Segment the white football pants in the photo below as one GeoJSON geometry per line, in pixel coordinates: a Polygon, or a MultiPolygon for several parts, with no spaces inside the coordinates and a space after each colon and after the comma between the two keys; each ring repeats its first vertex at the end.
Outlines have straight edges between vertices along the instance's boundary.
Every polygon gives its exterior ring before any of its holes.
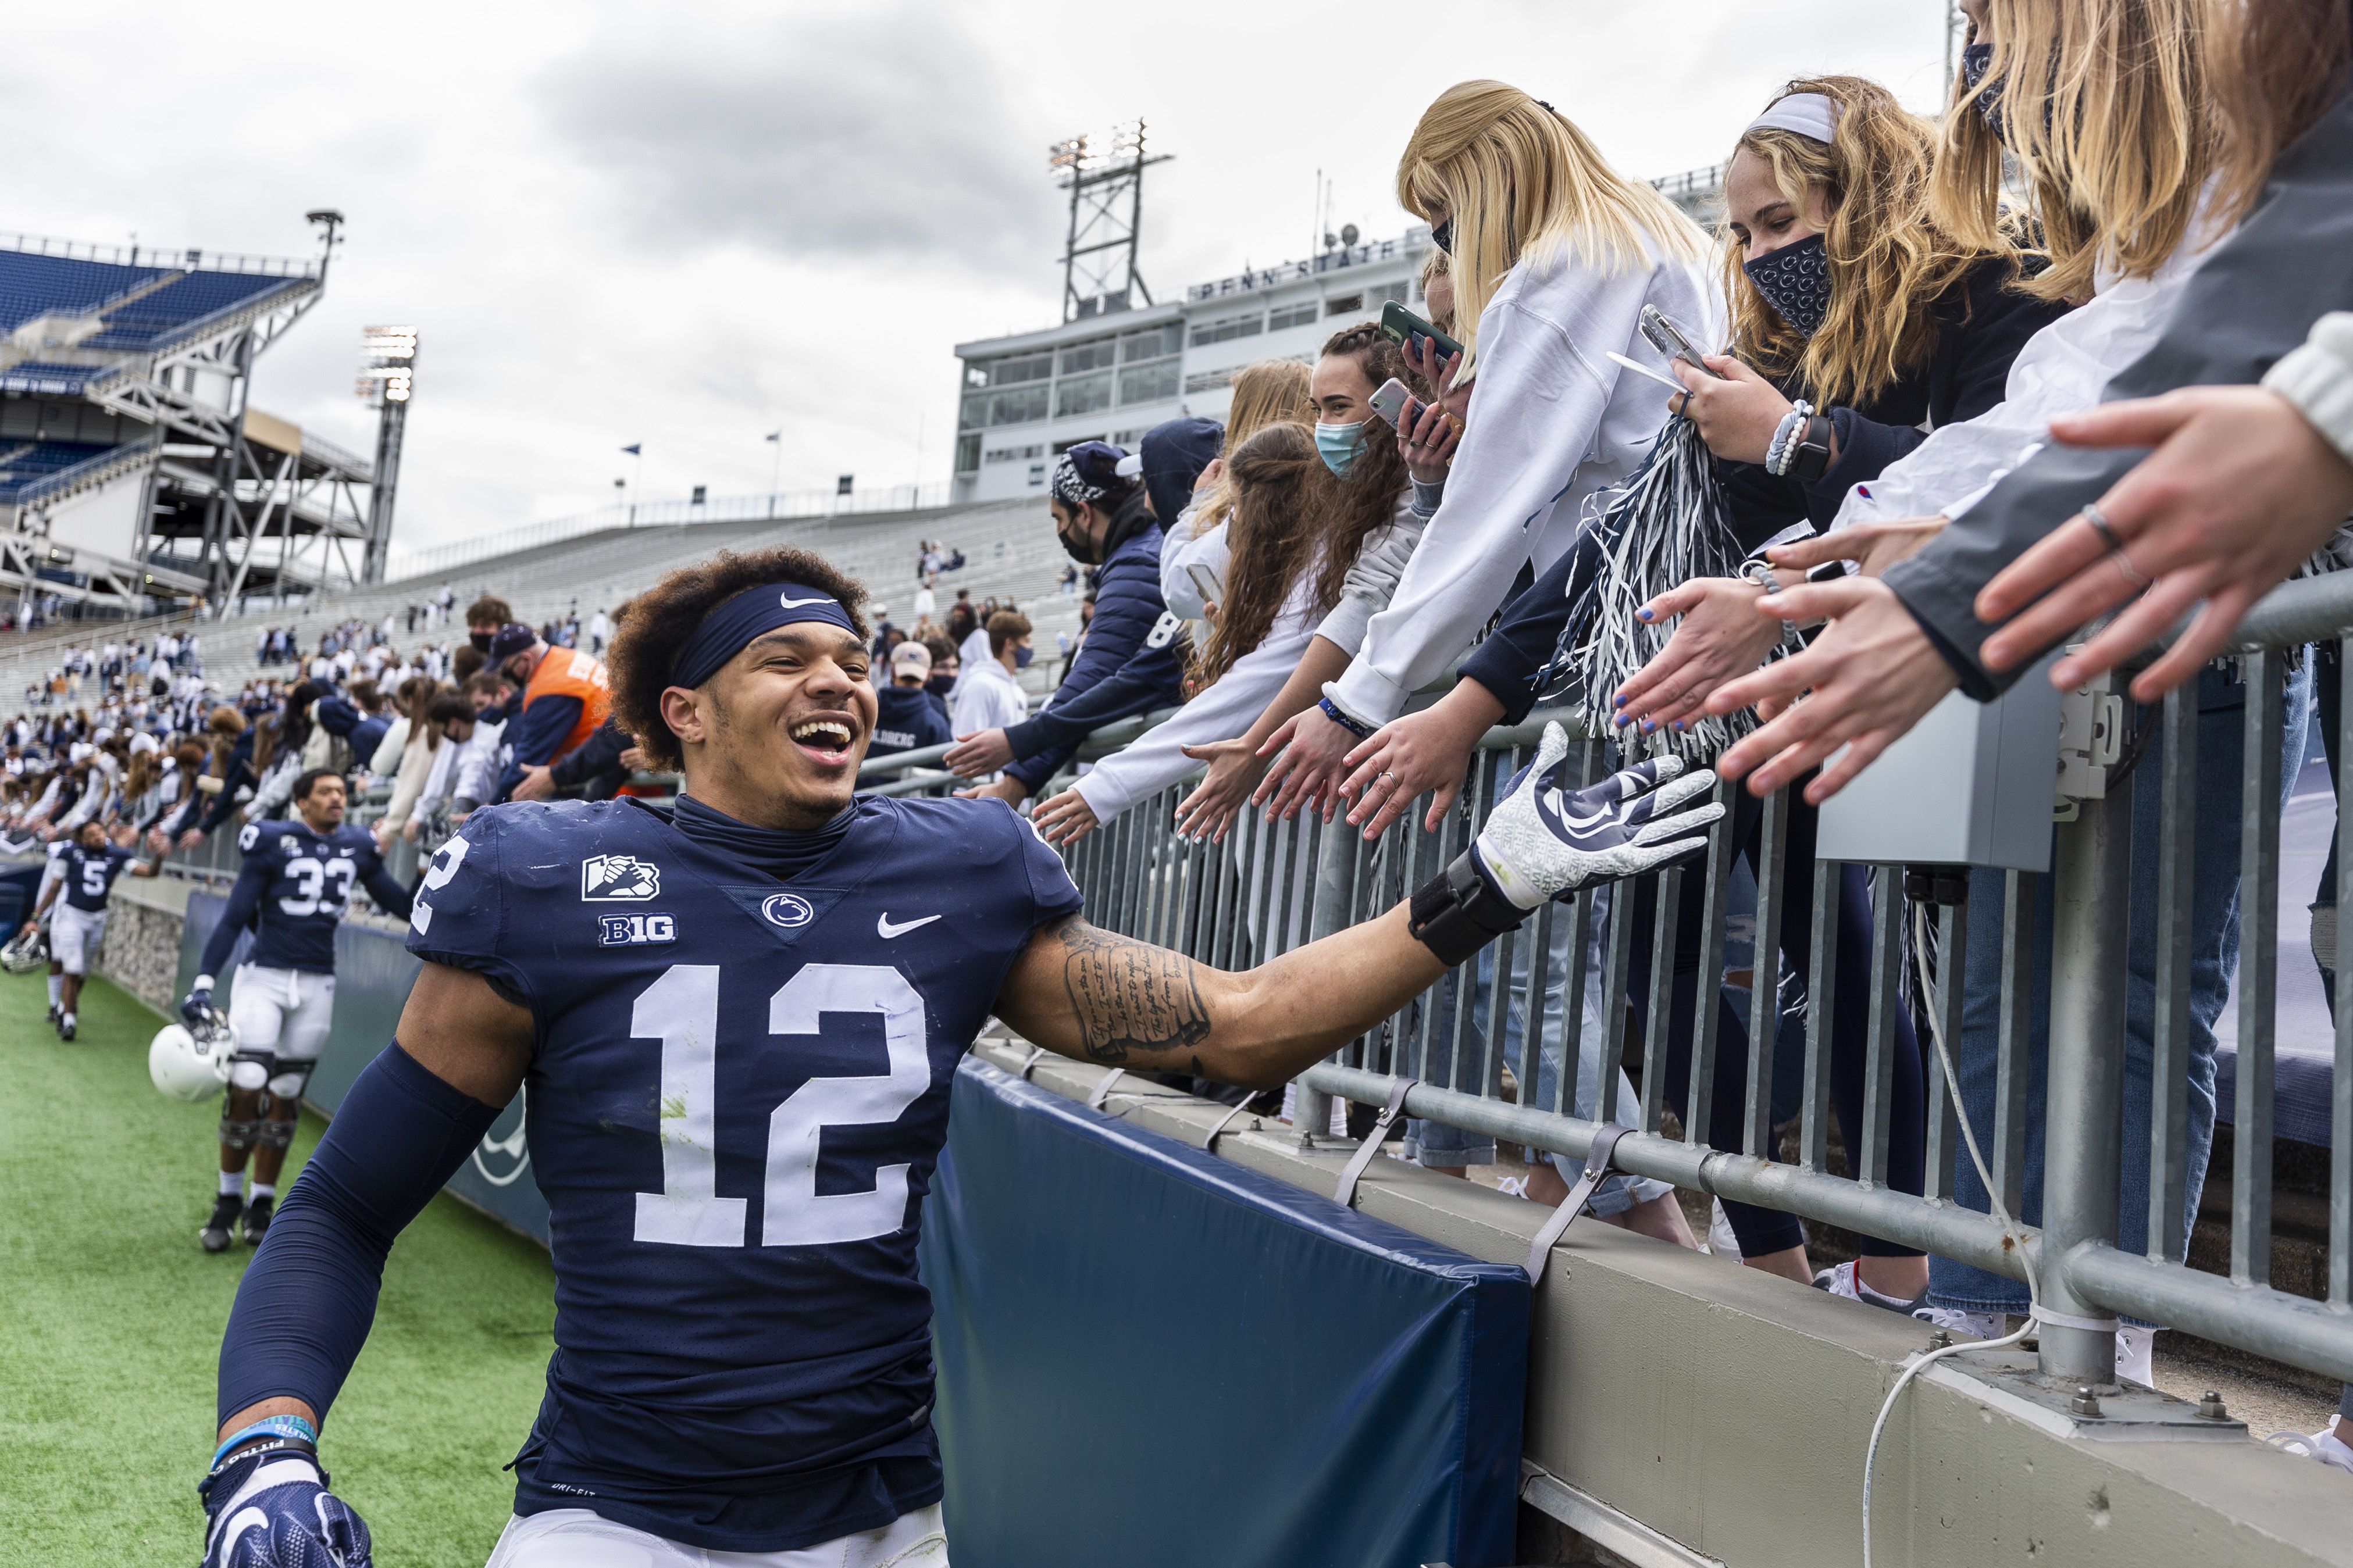
{"type": "Polygon", "coordinates": [[[331,1027],[335,978],[332,974],[248,965],[237,968],[227,1013],[241,1051],[270,1053],[281,1060],[313,1061],[320,1056],[331,1027]]]}
{"type": "Polygon", "coordinates": [[[51,955],[60,963],[66,974],[83,976],[98,954],[107,918],[106,911],[89,912],[59,900],[51,912],[49,936],[51,955]]]}
{"type": "Polygon", "coordinates": [[[719,1551],[681,1544],[606,1519],[586,1509],[565,1509],[510,1519],[485,1568],[950,1568],[941,1509],[937,1504],[902,1515],[889,1526],[795,1550],[761,1552],[719,1551]]]}

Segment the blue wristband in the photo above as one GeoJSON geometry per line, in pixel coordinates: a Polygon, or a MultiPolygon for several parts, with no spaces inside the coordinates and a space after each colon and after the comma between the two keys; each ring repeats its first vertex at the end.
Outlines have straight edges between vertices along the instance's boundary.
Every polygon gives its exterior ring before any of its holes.
{"type": "Polygon", "coordinates": [[[1359,722],[1340,710],[1328,696],[1319,699],[1318,707],[1326,717],[1348,731],[1359,740],[1368,739],[1376,732],[1375,728],[1359,722]]]}
{"type": "Polygon", "coordinates": [[[216,1468],[223,1458],[234,1448],[259,1436],[269,1436],[302,1441],[317,1448],[317,1431],[308,1420],[293,1415],[280,1415],[259,1419],[234,1434],[220,1445],[213,1457],[212,1465],[216,1468]]]}

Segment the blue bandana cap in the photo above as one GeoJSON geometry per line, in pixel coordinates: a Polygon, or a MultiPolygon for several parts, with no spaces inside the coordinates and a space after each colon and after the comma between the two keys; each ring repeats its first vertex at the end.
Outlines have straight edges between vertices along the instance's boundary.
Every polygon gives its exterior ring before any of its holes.
{"type": "Polygon", "coordinates": [[[1111,497],[1125,497],[1134,488],[1134,480],[1118,473],[1120,463],[1128,457],[1124,448],[1099,440],[1079,442],[1065,451],[1056,464],[1050,481],[1051,494],[1071,507],[1100,503],[1111,497]]]}
{"type": "Polygon", "coordinates": [[[833,625],[857,637],[860,633],[847,610],[829,592],[805,584],[784,583],[765,584],[747,589],[723,602],[704,618],[676,659],[671,685],[698,689],[756,637],[784,626],[807,621],[833,625]]]}

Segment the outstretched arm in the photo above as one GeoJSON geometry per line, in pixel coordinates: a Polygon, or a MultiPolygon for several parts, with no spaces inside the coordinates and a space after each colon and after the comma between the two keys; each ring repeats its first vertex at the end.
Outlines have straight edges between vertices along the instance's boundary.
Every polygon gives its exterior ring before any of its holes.
{"type": "Polygon", "coordinates": [[[1039,930],[1006,979],[997,1010],[1024,1038],[1075,1058],[1147,1070],[1179,1071],[1249,1087],[1278,1086],[1405,1004],[1440,977],[1447,966],[1408,929],[1408,908],[1402,902],[1379,920],[1349,929],[1241,974],[1215,970],[1164,948],[1100,930],[1075,914],[1039,930]]]}

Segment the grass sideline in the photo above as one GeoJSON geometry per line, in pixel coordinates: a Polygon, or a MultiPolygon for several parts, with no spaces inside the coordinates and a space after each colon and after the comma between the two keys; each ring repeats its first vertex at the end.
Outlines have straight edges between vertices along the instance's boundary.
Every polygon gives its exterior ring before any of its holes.
{"type": "MultiPolygon", "coordinates": [[[[195,1235],[207,1210],[219,1102],[192,1106],[160,1096],[146,1075],[146,1046],[164,1019],[123,992],[95,979],[83,993],[76,1043],[61,1043],[46,1022],[43,977],[0,975],[0,1190],[14,1195],[0,1237],[0,1563],[72,1565],[196,1560],[204,1516],[194,1489],[213,1447],[216,1358],[223,1329],[249,1251],[240,1241],[220,1257],[204,1255],[195,1235]]],[[[405,1233],[390,1257],[373,1335],[335,1405],[322,1444],[337,1489],[370,1523],[379,1568],[480,1568],[512,1510],[512,1479],[501,1470],[530,1429],[553,1343],[553,1270],[542,1248],[443,1194],[405,1233]]],[[[305,1114],[280,1192],[314,1145],[324,1122],[305,1114]]]]}

